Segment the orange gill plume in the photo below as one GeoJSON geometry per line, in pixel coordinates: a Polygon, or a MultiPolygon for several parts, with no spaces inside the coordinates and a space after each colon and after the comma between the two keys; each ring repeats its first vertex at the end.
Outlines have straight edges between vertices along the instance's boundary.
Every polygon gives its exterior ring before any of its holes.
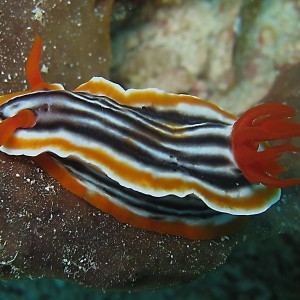
{"type": "Polygon", "coordinates": [[[286,170],[281,166],[277,160],[281,157],[284,152],[300,152],[300,148],[288,143],[284,143],[272,146],[265,142],[283,140],[300,136],[300,124],[289,118],[296,115],[295,110],[288,105],[277,103],[259,105],[248,110],[237,120],[233,127],[233,131],[231,136],[233,152],[238,166],[246,178],[251,182],[256,184],[261,183],[267,186],[277,188],[300,184],[300,178],[285,179],[277,177],[286,170]]]}

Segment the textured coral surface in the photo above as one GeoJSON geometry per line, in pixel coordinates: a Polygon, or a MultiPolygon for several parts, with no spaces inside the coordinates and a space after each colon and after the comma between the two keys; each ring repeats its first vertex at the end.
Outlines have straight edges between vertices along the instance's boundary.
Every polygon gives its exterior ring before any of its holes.
{"type": "MultiPolygon", "coordinates": [[[[146,5],[129,17],[133,24],[114,33],[113,40],[113,79],[119,81],[128,88],[158,87],[171,92],[192,94],[216,103],[225,109],[238,114],[254,104],[267,92],[278,73],[286,64],[293,64],[300,61],[299,40],[300,17],[298,1],[289,0],[261,1],[246,0],[222,1],[208,1],[186,0],[179,5],[167,6],[146,5]]],[[[153,1],[144,1],[148,3],[153,1]]]]}

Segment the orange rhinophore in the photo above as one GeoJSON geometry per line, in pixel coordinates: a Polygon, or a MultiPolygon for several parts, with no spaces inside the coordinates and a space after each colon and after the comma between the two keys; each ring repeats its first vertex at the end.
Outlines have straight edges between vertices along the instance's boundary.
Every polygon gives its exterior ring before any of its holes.
{"type": "Polygon", "coordinates": [[[262,105],[251,109],[238,119],[232,114],[207,101],[192,96],[171,94],[157,89],[125,90],[120,86],[101,77],[95,77],[72,91],[66,91],[61,84],[49,84],[43,81],[39,68],[42,47],[41,40],[37,37],[26,64],[26,74],[31,90],[0,96],[0,151],[12,155],[24,155],[34,157],[41,167],[70,191],[120,221],[142,229],[194,239],[206,239],[218,237],[237,231],[245,221],[244,215],[251,215],[263,212],[280,199],[280,187],[299,183],[299,179],[281,179],[277,177],[283,170],[275,160],[284,151],[300,151],[292,145],[268,146],[265,141],[299,136],[299,124],[286,119],[293,115],[293,109],[282,104],[262,105]]]}

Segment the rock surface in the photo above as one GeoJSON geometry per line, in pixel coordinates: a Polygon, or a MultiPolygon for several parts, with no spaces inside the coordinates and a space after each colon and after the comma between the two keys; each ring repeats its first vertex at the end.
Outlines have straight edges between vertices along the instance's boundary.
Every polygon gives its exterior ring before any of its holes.
{"type": "Polygon", "coordinates": [[[45,80],[51,82],[59,82],[69,89],[73,89],[93,76],[107,76],[110,64],[110,20],[112,4],[112,0],[97,1],[93,0],[75,1],[62,1],[56,0],[42,1],[25,0],[21,1],[0,1],[0,8],[1,15],[0,22],[0,54],[1,68],[0,79],[1,85],[0,89],[2,93],[8,93],[14,91],[24,90],[26,86],[24,67],[28,54],[36,35],[40,34],[44,47],[42,66],[45,80]]]}

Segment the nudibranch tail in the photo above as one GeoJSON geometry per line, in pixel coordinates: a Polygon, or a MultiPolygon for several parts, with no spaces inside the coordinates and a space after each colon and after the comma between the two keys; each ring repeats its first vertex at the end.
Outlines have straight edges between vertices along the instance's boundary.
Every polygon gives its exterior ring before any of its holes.
{"type": "Polygon", "coordinates": [[[231,139],[234,156],[239,167],[245,177],[251,182],[257,184],[261,183],[269,187],[278,188],[285,187],[297,184],[300,184],[300,178],[292,178],[288,179],[278,178],[278,175],[282,174],[285,170],[277,160],[281,157],[284,152],[300,152],[300,148],[290,144],[283,144],[270,146],[265,142],[283,140],[300,136],[300,124],[288,118],[295,116],[295,110],[288,105],[277,103],[259,105],[245,112],[234,124],[231,139]]]}

